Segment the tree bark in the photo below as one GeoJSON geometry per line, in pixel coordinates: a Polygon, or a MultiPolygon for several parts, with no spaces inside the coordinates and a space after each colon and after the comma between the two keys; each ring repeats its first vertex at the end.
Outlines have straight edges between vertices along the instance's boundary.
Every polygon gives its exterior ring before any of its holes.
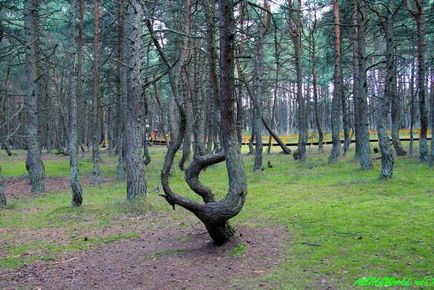
{"type": "Polygon", "coordinates": [[[133,0],[128,3],[127,17],[126,21],[128,24],[127,37],[128,59],[128,82],[127,105],[128,109],[126,139],[125,143],[126,149],[126,166],[127,188],[127,197],[129,201],[139,195],[145,196],[147,192],[147,185],[145,169],[141,156],[141,146],[143,139],[143,130],[144,126],[143,121],[140,100],[142,96],[141,65],[141,55],[143,42],[142,37],[142,21],[144,16],[141,1],[137,0],[133,0]]]}
{"type": "Polygon", "coordinates": [[[417,68],[418,72],[417,77],[417,81],[419,101],[420,122],[419,147],[419,159],[424,163],[429,163],[430,159],[428,152],[427,136],[428,120],[428,115],[426,102],[425,97],[426,93],[425,84],[425,66],[424,62],[425,54],[425,32],[424,17],[423,0],[414,0],[416,11],[411,7],[408,0],[405,0],[405,3],[410,13],[414,18],[416,22],[417,30],[417,68]]]}
{"type": "Polygon", "coordinates": [[[358,66],[355,70],[356,72],[354,76],[354,82],[356,82],[355,91],[355,100],[357,112],[355,121],[356,137],[356,145],[360,161],[361,169],[366,170],[372,168],[372,163],[370,155],[369,117],[369,108],[367,100],[367,83],[366,60],[365,27],[365,22],[366,20],[362,10],[361,3],[358,1],[354,1],[353,8],[354,25],[357,39],[355,45],[357,60],[354,64],[358,66]]]}
{"type": "Polygon", "coordinates": [[[315,35],[317,26],[317,19],[316,12],[314,12],[314,23],[313,25],[311,38],[312,46],[311,58],[312,66],[312,81],[313,89],[314,105],[315,121],[318,132],[318,151],[323,151],[323,132],[319,113],[318,102],[318,93],[316,73],[316,61],[317,63],[316,54],[316,39],[315,35]]]}
{"type": "Polygon", "coordinates": [[[92,172],[92,182],[94,186],[100,186],[101,182],[100,175],[100,154],[99,150],[100,138],[100,125],[99,106],[100,84],[100,44],[101,46],[99,22],[100,16],[100,5],[99,0],[94,0],[94,53],[93,76],[92,106],[92,161],[93,165],[92,172]]]}
{"type": "Polygon", "coordinates": [[[300,161],[304,161],[307,159],[306,152],[306,146],[308,137],[307,129],[308,131],[307,125],[306,104],[303,95],[302,57],[301,30],[302,2],[301,0],[297,0],[297,16],[293,19],[292,11],[293,9],[292,0],[288,0],[289,14],[288,21],[290,34],[292,42],[294,47],[295,61],[297,84],[297,102],[298,106],[297,117],[299,135],[298,136],[298,156],[300,161]]]}
{"type": "Polygon", "coordinates": [[[118,80],[117,113],[116,117],[117,119],[116,154],[117,154],[117,168],[116,179],[125,179],[125,174],[125,121],[126,109],[125,102],[127,95],[127,68],[120,63],[127,63],[126,50],[126,44],[127,38],[126,36],[127,24],[125,20],[126,9],[125,0],[118,0],[118,49],[118,57],[120,61],[117,67],[118,80]]]}
{"type": "MultiPolygon", "coordinates": [[[[393,18],[392,13],[389,13],[383,20],[380,14],[380,22],[385,32],[386,42],[386,74],[385,79],[384,94],[379,94],[378,98],[377,107],[378,114],[377,121],[377,130],[382,159],[381,177],[384,179],[391,179],[393,172],[394,158],[391,151],[390,140],[387,132],[390,103],[393,98],[393,94],[397,94],[394,89],[395,83],[395,62],[393,42],[393,18]]],[[[395,8],[395,0],[389,0],[388,7],[393,12],[395,8]]]]}
{"type": "Polygon", "coordinates": [[[3,179],[1,167],[0,165],[0,208],[4,208],[7,204],[6,195],[5,197],[3,186],[3,179]]]}
{"type": "Polygon", "coordinates": [[[45,169],[41,157],[38,128],[38,105],[39,93],[38,82],[40,78],[38,61],[39,39],[39,35],[38,28],[39,24],[38,15],[39,4],[38,0],[26,0],[24,3],[24,15],[25,37],[27,43],[26,50],[27,91],[25,95],[25,104],[27,120],[26,125],[27,133],[26,137],[27,143],[27,152],[26,167],[29,175],[32,192],[41,192],[45,191],[45,169]]]}
{"type": "MultiPolygon", "coordinates": [[[[185,129],[185,111],[181,103],[176,99],[180,114],[179,133],[176,140],[172,141],[169,147],[161,174],[161,180],[166,199],[175,209],[175,205],[181,206],[195,214],[204,224],[208,232],[216,245],[224,244],[229,238],[233,236],[233,230],[229,225],[228,220],[238,214],[241,210],[243,206],[247,192],[246,177],[239,144],[237,131],[236,98],[234,94],[235,89],[233,75],[234,67],[233,57],[234,59],[234,35],[233,0],[219,0],[220,40],[220,80],[221,88],[220,93],[221,113],[221,133],[225,159],[229,180],[229,191],[226,197],[222,200],[216,202],[212,201],[201,204],[177,194],[172,190],[169,184],[169,176],[170,170],[173,164],[174,157],[181,145],[185,129]]],[[[202,163],[201,167],[204,168],[211,164],[215,164],[220,159],[213,156],[207,156],[201,161],[194,159],[191,166],[198,162],[202,163]]],[[[153,40],[163,59],[165,59],[164,55],[158,47],[160,45],[153,40]]],[[[148,24],[148,29],[152,30],[148,24]]],[[[168,64],[167,60],[163,61],[168,64]]]]}
{"type": "Polygon", "coordinates": [[[71,13],[70,18],[71,24],[69,39],[70,41],[68,58],[70,62],[67,71],[68,75],[69,107],[69,146],[68,151],[70,159],[70,176],[69,176],[72,193],[72,206],[74,207],[81,206],[83,200],[82,195],[82,188],[78,176],[79,172],[78,159],[78,120],[77,115],[78,113],[76,88],[78,83],[77,80],[76,61],[75,63],[76,55],[81,52],[79,51],[80,47],[76,41],[76,36],[77,38],[79,24],[77,22],[79,11],[79,5],[78,0],[73,0],[71,4],[71,13]]]}
{"type": "Polygon", "coordinates": [[[340,138],[339,134],[340,128],[339,124],[340,122],[340,116],[342,97],[342,91],[343,81],[341,65],[341,41],[340,30],[339,9],[337,0],[333,0],[333,9],[335,32],[335,38],[334,55],[335,59],[334,72],[334,83],[332,105],[332,114],[331,118],[332,134],[332,149],[328,160],[329,164],[333,164],[337,162],[339,158],[340,150],[340,138]]]}

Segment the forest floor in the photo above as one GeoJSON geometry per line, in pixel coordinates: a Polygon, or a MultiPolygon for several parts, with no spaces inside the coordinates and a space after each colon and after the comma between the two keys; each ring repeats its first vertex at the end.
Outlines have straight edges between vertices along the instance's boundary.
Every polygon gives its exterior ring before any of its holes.
{"type": "MultiPolygon", "coordinates": [[[[252,156],[245,156],[249,192],[244,209],[232,222],[236,229],[236,238],[222,247],[214,247],[202,224],[186,211],[178,208],[174,212],[161,197],[159,177],[164,155],[165,147],[152,146],[151,151],[152,161],[147,168],[149,195],[127,203],[125,182],[114,180],[117,159],[104,153],[101,164],[103,185],[98,188],[92,186],[89,179],[91,168],[90,154],[80,160],[80,171],[84,192],[84,205],[80,208],[71,208],[68,181],[69,157],[43,154],[47,178],[47,193],[31,195],[24,164],[25,152],[16,151],[16,155],[8,157],[1,151],[0,161],[5,179],[5,189],[9,207],[0,211],[0,288],[87,289],[243,289],[248,288],[343,289],[354,288],[354,282],[363,277],[382,277],[391,276],[401,279],[408,277],[420,280],[433,275],[434,253],[432,245],[434,222],[434,171],[414,158],[397,158],[393,180],[386,182],[379,180],[379,160],[374,160],[374,169],[362,172],[350,152],[337,165],[327,166],[328,152],[318,153],[312,146],[307,163],[300,163],[287,156],[274,152],[270,155],[264,155],[265,162],[271,161],[272,167],[259,174],[252,173],[252,156]]],[[[221,197],[227,188],[227,177],[223,163],[207,169],[200,178],[221,197]]],[[[174,190],[195,199],[184,182],[182,172],[176,169],[170,180],[174,190]]]]}

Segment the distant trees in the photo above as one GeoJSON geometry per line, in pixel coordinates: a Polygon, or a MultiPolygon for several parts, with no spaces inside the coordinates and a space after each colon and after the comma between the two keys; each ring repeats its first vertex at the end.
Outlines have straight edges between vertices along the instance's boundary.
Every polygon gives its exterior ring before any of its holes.
{"type": "MultiPolygon", "coordinates": [[[[217,35],[218,29],[217,4],[212,1],[177,1],[75,0],[70,3],[59,1],[16,0],[3,2],[0,12],[0,141],[2,148],[26,149],[28,153],[26,163],[33,192],[44,191],[44,165],[41,159],[41,151],[70,155],[70,177],[74,206],[81,203],[82,190],[79,182],[78,151],[84,155],[92,151],[93,168],[90,176],[95,186],[101,183],[99,151],[107,147],[107,153],[117,155],[117,179],[127,178],[127,199],[147,193],[145,165],[151,160],[147,144],[151,132],[164,133],[158,137],[175,145],[166,144],[173,150],[181,137],[182,157],[178,166],[191,181],[197,172],[223,158],[221,152],[224,148],[221,91],[224,85],[219,77],[222,73],[217,52],[222,48],[217,35]],[[184,109],[186,129],[181,129],[182,113],[184,109]]],[[[423,0],[389,1],[385,3],[361,0],[335,0],[327,2],[290,0],[278,4],[265,1],[235,1],[233,9],[238,10],[230,21],[235,28],[230,44],[234,51],[233,101],[238,145],[249,134],[254,171],[263,171],[263,140],[268,139],[269,153],[273,138],[285,154],[290,154],[288,134],[298,133],[296,158],[307,160],[307,144],[319,140],[319,148],[330,152],[329,163],[335,163],[349,149],[351,136],[355,139],[355,156],[363,170],[372,168],[370,137],[377,130],[382,159],[382,177],[391,178],[396,155],[403,156],[407,153],[399,137],[409,128],[410,141],[408,156],[412,154],[419,126],[419,157],[422,162],[433,163],[433,149],[428,149],[429,127],[434,124],[433,49],[428,45],[434,38],[432,4],[423,0]],[[329,147],[323,146],[331,137],[333,145],[329,147]]]]}

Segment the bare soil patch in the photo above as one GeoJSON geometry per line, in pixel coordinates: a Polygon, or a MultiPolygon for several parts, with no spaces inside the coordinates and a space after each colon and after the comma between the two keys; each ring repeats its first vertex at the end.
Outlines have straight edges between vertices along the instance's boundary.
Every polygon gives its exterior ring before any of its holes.
{"type": "MultiPolygon", "coordinates": [[[[181,230],[178,224],[167,228],[144,232],[141,237],[115,242],[111,244],[102,245],[91,250],[69,253],[51,262],[45,262],[39,261],[21,268],[0,273],[0,288],[19,288],[17,287],[52,289],[216,289],[243,288],[245,282],[269,272],[271,268],[283,261],[281,247],[285,241],[285,231],[280,228],[251,228],[243,226],[238,228],[235,238],[225,245],[220,247],[214,247],[207,233],[201,228],[189,227],[181,230]]],[[[266,284],[256,285],[261,288],[267,288],[266,284]]]]}

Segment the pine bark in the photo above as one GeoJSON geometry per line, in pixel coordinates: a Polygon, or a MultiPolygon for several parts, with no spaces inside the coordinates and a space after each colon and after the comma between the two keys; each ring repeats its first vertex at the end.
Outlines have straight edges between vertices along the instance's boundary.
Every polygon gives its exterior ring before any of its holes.
{"type": "Polygon", "coordinates": [[[329,164],[333,164],[338,162],[340,151],[340,138],[339,134],[340,128],[340,117],[342,97],[342,91],[343,81],[341,65],[341,41],[340,30],[339,9],[337,0],[333,0],[333,9],[335,32],[335,38],[334,55],[335,59],[334,70],[334,83],[332,103],[331,128],[332,126],[332,149],[328,160],[329,164]]]}
{"type": "Polygon", "coordinates": [[[100,48],[101,44],[99,23],[100,15],[100,5],[99,0],[94,0],[94,57],[93,70],[92,113],[92,161],[93,165],[92,172],[92,182],[94,186],[100,186],[101,182],[100,173],[100,154],[99,150],[100,132],[100,121],[99,106],[100,84],[100,48]]]}
{"type": "Polygon", "coordinates": [[[82,195],[82,188],[79,179],[78,150],[78,116],[77,95],[76,90],[78,82],[77,80],[76,59],[77,54],[80,53],[80,47],[76,41],[76,38],[79,31],[78,29],[79,25],[77,22],[79,11],[79,5],[78,0],[72,0],[71,7],[71,14],[70,18],[71,24],[69,38],[70,42],[69,49],[70,49],[68,57],[70,63],[68,67],[68,75],[69,107],[69,146],[68,151],[70,159],[70,176],[69,176],[72,193],[72,206],[76,207],[81,205],[83,200],[82,195]]]}
{"type": "Polygon", "coordinates": [[[425,75],[425,66],[424,62],[425,54],[425,32],[424,13],[423,0],[414,0],[415,6],[415,11],[411,6],[410,8],[409,0],[405,0],[405,3],[410,13],[414,18],[416,22],[417,32],[417,85],[418,91],[420,120],[419,149],[419,159],[424,163],[429,163],[430,159],[428,152],[427,136],[428,120],[428,116],[426,100],[425,75]]]}
{"type": "Polygon", "coordinates": [[[358,65],[355,68],[354,80],[356,84],[354,88],[356,117],[355,119],[356,141],[356,148],[360,161],[361,169],[366,170],[372,167],[372,163],[370,155],[369,117],[369,108],[367,100],[367,83],[366,60],[365,27],[365,18],[359,1],[353,1],[353,17],[355,18],[353,21],[357,40],[354,44],[357,56],[354,65],[358,65]]]}
{"type": "Polygon", "coordinates": [[[143,9],[139,0],[133,0],[128,3],[127,18],[128,28],[127,32],[128,62],[128,82],[127,105],[128,109],[126,138],[125,142],[126,150],[126,166],[127,188],[127,197],[129,201],[139,195],[145,196],[147,192],[147,183],[145,169],[141,155],[141,146],[143,139],[143,129],[144,127],[140,102],[142,95],[141,66],[141,55],[143,42],[142,38],[143,16],[143,9]]]}
{"type": "Polygon", "coordinates": [[[27,43],[26,50],[26,56],[27,90],[25,95],[26,123],[26,134],[27,152],[26,167],[29,175],[32,192],[41,192],[45,191],[45,170],[44,165],[41,159],[40,143],[38,129],[38,109],[39,89],[38,82],[40,79],[38,60],[39,50],[39,22],[38,18],[39,0],[26,0],[24,3],[24,15],[25,37],[27,43]]]}
{"type": "Polygon", "coordinates": [[[3,187],[3,179],[1,165],[0,168],[0,208],[2,208],[6,206],[7,204],[7,202],[3,187]]]}
{"type": "MultiPolygon", "coordinates": [[[[377,109],[378,113],[377,118],[377,129],[379,141],[379,145],[381,152],[381,158],[382,162],[381,175],[382,179],[391,179],[393,172],[394,158],[392,154],[390,143],[390,139],[387,132],[390,104],[393,98],[393,94],[396,94],[395,85],[395,62],[393,42],[393,21],[392,14],[388,14],[385,20],[379,19],[384,29],[386,38],[386,71],[384,93],[378,95],[377,109]]],[[[395,1],[393,0],[389,0],[388,6],[391,11],[394,11],[395,1]]]]}

